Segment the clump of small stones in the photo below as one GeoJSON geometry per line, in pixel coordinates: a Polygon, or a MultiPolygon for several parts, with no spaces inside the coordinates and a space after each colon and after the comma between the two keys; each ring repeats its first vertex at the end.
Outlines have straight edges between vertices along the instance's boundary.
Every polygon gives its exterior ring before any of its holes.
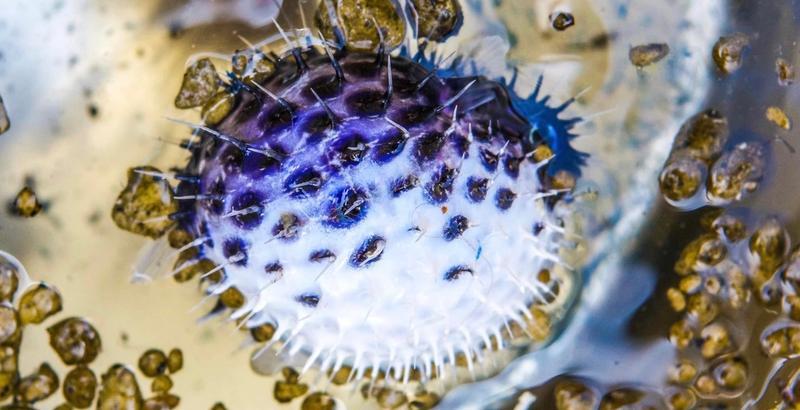
{"type": "Polygon", "coordinates": [[[629,51],[629,61],[636,67],[640,69],[649,66],[658,62],[665,58],[669,54],[670,50],[669,45],[665,43],[651,43],[647,44],[639,45],[632,47],[629,51]]]}
{"type": "MultiPolygon", "coordinates": [[[[706,232],[685,247],[675,266],[679,279],[677,285],[667,290],[667,300],[680,317],[669,329],[669,339],[679,352],[678,362],[668,372],[668,380],[675,388],[669,400],[673,408],[688,409],[705,400],[739,397],[748,385],[752,356],[748,351],[750,331],[733,326],[734,320],[750,315],[757,310],[766,308],[771,313],[766,325],[761,325],[760,347],[763,357],[757,360],[790,358],[800,353],[800,295],[800,252],[791,250],[790,236],[784,224],[773,216],[756,221],[750,227],[744,216],[722,211],[714,211],[701,221],[706,232]]],[[[787,401],[787,405],[800,405],[800,401],[787,401]]]]}
{"type": "Polygon", "coordinates": [[[181,398],[170,391],[173,387],[172,376],[183,368],[183,352],[177,347],[166,353],[158,349],[148,349],[139,357],[138,370],[146,377],[152,379],[150,385],[152,396],[146,399],[134,369],[123,364],[114,364],[103,373],[97,373],[91,367],[102,351],[102,342],[99,332],[87,319],[80,317],[68,317],[50,324],[63,308],[63,298],[54,286],[43,282],[30,284],[15,264],[0,256],[0,402],[13,399],[13,404],[7,405],[1,409],[32,409],[35,404],[51,398],[60,390],[65,402],[55,407],[58,410],[87,409],[95,405],[98,410],[164,410],[177,408],[181,398]],[[50,363],[42,362],[30,375],[21,376],[19,370],[22,337],[24,330],[41,324],[49,324],[46,329],[51,347],[56,355],[67,369],[62,378],[50,363]]]}
{"type": "Polygon", "coordinates": [[[744,142],[726,150],[726,145],[730,133],[727,118],[715,110],[706,110],[690,118],[681,128],[674,142],[669,156],[660,174],[659,183],[663,197],[673,205],[691,208],[695,208],[705,205],[723,206],[740,200],[747,194],[757,189],[765,173],[766,163],[765,149],[761,144],[753,142],[744,142]]]}

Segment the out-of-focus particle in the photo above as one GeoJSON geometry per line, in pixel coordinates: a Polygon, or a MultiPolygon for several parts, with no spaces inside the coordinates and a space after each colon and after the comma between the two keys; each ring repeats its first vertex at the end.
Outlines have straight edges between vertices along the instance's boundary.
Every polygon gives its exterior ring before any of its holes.
{"type": "Polygon", "coordinates": [[[779,85],[784,86],[790,85],[794,82],[796,74],[793,66],[788,62],[782,58],[778,58],[776,61],[776,72],[778,77],[778,81],[779,85]]]}
{"type": "Polygon", "coordinates": [[[386,409],[395,409],[399,408],[404,405],[408,402],[408,398],[404,392],[386,387],[382,387],[378,392],[376,396],[377,401],[380,406],[386,409]]]}
{"type": "Polygon", "coordinates": [[[669,200],[678,202],[693,197],[698,191],[702,185],[703,178],[706,170],[706,165],[700,160],[687,155],[679,155],[671,158],[662,170],[659,179],[659,183],[662,195],[669,200]]]}
{"type": "Polygon", "coordinates": [[[139,368],[146,377],[155,377],[164,374],[167,369],[167,357],[165,353],[158,349],[149,349],[140,356],[138,363],[139,368]]]}
{"type": "Polygon", "coordinates": [[[135,374],[128,368],[121,364],[114,364],[109,369],[102,377],[102,384],[98,395],[97,410],[117,410],[122,409],[139,410],[143,408],[143,399],[135,374]]]}
{"type": "Polygon", "coordinates": [[[702,284],[702,279],[700,275],[696,274],[690,274],[680,280],[679,284],[679,288],[683,293],[688,294],[692,294],[697,292],[702,284]]]}
{"type": "Polygon", "coordinates": [[[714,300],[709,295],[702,293],[698,293],[689,297],[687,305],[687,314],[693,318],[697,322],[701,325],[706,325],[715,319],[719,312],[719,308],[714,300]]]}
{"type": "Polygon", "coordinates": [[[51,366],[46,363],[42,363],[35,373],[21,379],[18,384],[15,396],[16,401],[24,403],[34,403],[46,399],[58,390],[59,384],[58,376],[51,366]]]}
{"type": "Polygon", "coordinates": [[[219,402],[217,402],[212,406],[210,410],[227,410],[227,409],[223,403],[219,402]]]}
{"type": "Polygon", "coordinates": [[[790,237],[784,225],[777,218],[771,217],[763,221],[752,235],[749,242],[749,248],[751,253],[757,257],[758,269],[756,279],[764,280],[771,276],[775,269],[782,265],[789,251],[790,245],[790,237]]]}
{"type": "Polygon", "coordinates": [[[185,258],[186,252],[182,252],[179,256],[173,268],[174,273],[173,277],[177,283],[183,283],[188,281],[199,275],[202,275],[215,269],[217,265],[209,259],[204,258],[200,259],[196,259],[191,255],[185,258]]]}
{"type": "Polygon", "coordinates": [[[574,15],[570,13],[565,11],[559,11],[550,14],[549,19],[551,26],[557,31],[564,31],[569,28],[575,25],[575,20],[574,15]]]}
{"type": "Polygon", "coordinates": [[[154,378],[151,384],[151,388],[152,392],[157,394],[166,393],[173,387],[173,383],[171,378],[166,375],[159,375],[154,378]]]}
{"type": "Polygon", "coordinates": [[[101,350],[101,342],[100,335],[90,323],[83,319],[76,317],[72,317],[63,320],[55,324],[47,329],[49,336],[51,346],[56,352],[64,363],[68,365],[91,363],[97,356],[101,350]]]}
{"type": "Polygon", "coordinates": [[[262,53],[256,53],[252,59],[252,68],[243,78],[243,82],[248,85],[253,86],[253,84],[260,84],[264,82],[275,73],[276,69],[275,63],[262,53]]]}
{"type": "Polygon", "coordinates": [[[575,381],[569,380],[560,382],[556,385],[554,391],[557,410],[586,409],[594,409],[597,404],[597,400],[595,392],[582,383],[575,381]]]}
{"type": "Polygon", "coordinates": [[[301,410],[334,410],[336,407],[336,402],[334,398],[329,394],[322,392],[315,392],[306,397],[302,403],[301,410]]]}
{"type": "Polygon", "coordinates": [[[727,203],[741,199],[745,193],[752,192],[756,190],[764,174],[766,162],[762,146],[757,144],[743,143],[738,145],[732,150],[722,155],[710,169],[707,184],[709,200],[719,203],[727,203]]]}
{"type": "Polygon", "coordinates": [[[53,287],[45,283],[40,283],[31,287],[24,292],[19,303],[19,317],[23,325],[41,323],[48,318],[62,310],[62,298],[58,291],[53,287]]]}
{"type": "Polygon", "coordinates": [[[182,84],[179,92],[175,99],[175,107],[185,109],[202,106],[205,104],[215,95],[219,85],[216,69],[208,57],[198,60],[188,67],[184,75],[182,84]]]}
{"type": "Polygon", "coordinates": [[[538,307],[532,305],[529,309],[530,315],[524,317],[527,332],[535,342],[543,342],[551,336],[552,327],[549,315],[543,310],[538,307]]]}
{"type": "Polygon", "coordinates": [[[20,330],[20,320],[17,311],[10,305],[6,302],[0,304],[0,343],[5,343],[11,340],[17,335],[20,330]]]}
{"type": "Polygon", "coordinates": [[[619,388],[611,391],[605,394],[602,399],[598,410],[606,410],[627,409],[640,402],[645,395],[643,392],[630,388],[619,388]]]}
{"type": "Polygon", "coordinates": [[[0,346],[0,401],[10,397],[19,378],[18,368],[19,362],[19,348],[18,343],[14,343],[14,345],[5,344],[0,346]]]}
{"type": "Polygon", "coordinates": [[[252,50],[248,49],[246,50],[237,50],[231,58],[231,71],[241,77],[244,74],[251,60],[252,50]]]}
{"type": "Polygon", "coordinates": [[[201,117],[206,124],[212,126],[216,125],[222,122],[233,109],[235,98],[233,94],[227,91],[223,91],[216,94],[204,105],[201,113],[201,117]]]}
{"type": "Polygon", "coordinates": [[[54,410],[74,410],[74,407],[68,403],[62,403],[55,407],[54,410]]]}
{"type": "Polygon", "coordinates": [[[332,383],[336,385],[343,385],[347,383],[350,379],[352,373],[352,369],[350,366],[344,365],[330,375],[332,383]]]}
{"type": "Polygon", "coordinates": [[[679,152],[684,153],[709,163],[721,153],[728,139],[730,132],[727,118],[718,111],[713,109],[708,109],[693,116],[684,123],[679,131],[672,148],[672,155],[678,155],[679,152]]]}
{"type": "Polygon", "coordinates": [[[740,390],[744,388],[748,379],[748,369],[747,365],[743,359],[738,357],[733,357],[724,360],[713,367],[711,371],[717,385],[726,390],[731,392],[740,390]]]}
{"type": "Polygon", "coordinates": [[[181,350],[177,348],[172,348],[167,356],[167,368],[170,374],[173,374],[179,371],[183,368],[184,359],[183,358],[183,354],[181,350]]]}
{"type": "Polygon", "coordinates": [[[245,298],[241,291],[240,291],[235,287],[230,287],[224,291],[220,295],[219,299],[225,307],[232,309],[238,309],[245,305],[245,298]]]}
{"type": "Polygon", "coordinates": [[[401,44],[405,36],[406,23],[392,0],[321,0],[315,19],[317,25],[328,40],[336,37],[335,27],[339,28],[348,47],[359,50],[377,50],[381,42],[381,36],[386,49],[393,49],[401,44]]]}
{"type": "Polygon", "coordinates": [[[669,340],[677,349],[684,349],[688,347],[694,336],[694,333],[688,321],[683,318],[675,323],[670,327],[669,340]]]}
{"type": "Polygon", "coordinates": [[[737,242],[745,238],[746,234],[746,226],[742,220],[734,216],[725,214],[727,215],[721,215],[712,222],[711,228],[731,242],[737,242]]]}
{"type": "Polygon", "coordinates": [[[771,329],[762,334],[761,341],[761,345],[764,353],[771,357],[780,357],[787,358],[796,356],[800,351],[800,329],[793,326],[782,326],[780,327],[771,329]]]}
{"type": "Polygon", "coordinates": [[[642,68],[656,63],[662,60],[669,54],[670,50],[669,45],[665,43],[652,43],[648,44],[640,45],[630,48],[629,53],[629,59],[632,64],[638,68],[642,68]]]}
{"type": "Polygon", "coordinates": [[[713,377],[707,374],[702,374],[704,375],[699,376],[695,382],[694,387],[701,395],[710,396],[716,393],[717,387],[713,377]]]}
{"type": "Polygon", "coordinates": [[[308,392],[309,388],[307,384],[297,383],[296,376],[294,380],[280,381],[276,381],[273,394],[276,401],[280,403],[289,403],[294,399],[303,396],[308,392]]]}
{"type": "Polygon", "coordinates": [[[0,302],[11,302],[18,289],[19,283],[19,273],[17,267],[3,258],[0,258],[0,302]]]}
{"type": "Polygon", "coordinates": [[[169,245],[173,248],[178,249],[183,247],[187,245],[192,242],[195,238],[186,230],[177,228],[170,230],[170,231],[167,237],[169,245]]]}
{"type": "Polygon", "coordinates": [[[765,117],[777,126],[783,129],[787,130],[791,129],[791,122],[789,118],[785,112],[779,108],[774,106],[771,106],[766,109],[765,117]]]}
{"type": "Polygon", "coordinates": [[[701,331],[701,340],[702,338],[701,353],[705,359],[711,359],[717,357],[731,348],[731,341],[729,333],[725,327],[719,324],[713,324],[708,326],[701,331]]]}
{"type": "Polygon", "coordinates": [[[36,216],[42,211],[43,207],[33,189],[26,186],[19,192],[12,203],[11,208],[14,214],[21,217],[30,218],[36,216]]]}
{"type": "Polygon", "coordinates": [[[80,409],[88,408],[94,400],[98,383],[95,373],[89,368],[85,366],[77,366],[68,372],[64,380],[62,389],[65,399],[74,407],[80,409]]]}
{"type": "Polygon", "coordinates": [[[0,134],[5,133],[10,127],[10,120],[2,98],[0,95],[0,134]]]}
{"type": "Polygon", "coordinates": [[[669,378],[672,383],[684,385],[690,383],[698,373],[697,367],[693,363],[689,361],[682,361],[669,368],[668,373],[669,378]]]}
{"type": "Polygon", "coordinates": [[[741,68],[743,49],[749,45],[749,37],[742,33],[735,33],[729,36],[720,37],[714,46],[712,52],[712,56],[715,63],[720,71],[725,74],[729,74],[741,68]]]}
{"type": "Polygon", "coordinates": [[[271,340],[274,335],[276,330],[274,325],[270,323],[265,323],[258,326],[251,328],[250,331],[252,338],[257,342],[265,342],[271,340]]]}
{"type": "Polygon", "coordinates": [[[689,410],[695,408],[697,400],[695,394],[690,390],[680,390],[673,393],[669,398],[668,404],[669,404],[671,410],[689,410]]]}
{"type": "Polygon", "coordinates": [[[679,290],[675,288],[668,289],[666,294],[671,306],[674,311],[679,312],[684,310],[686,306],[686,300],[684,294],[679,290]]]}
{"type": "Polygon", "coordinates": [[[146,399],[144,402],[142,410],[167,410],[177,408],[180,402],[179,396],[172,394],[167,393],[146,399]]]}
{"type": "Polygon", "coordinates": [[[463,17],[460,5],[457,0],[411,0],[407,3],[408,15],[416,18],[417,38],[426,38],[432,41],[440,42],[448,37],[457,33],[462,22],[463,17]]]}
{"type": "Polygon", "coordinates": [[[170,220],[170,215],[177,211],[177,204],[173,197],[173,192],[167,180],[153,174],[160,174],[159,169],[149,166],[131,168],[128,172],[128,179],[127,184],[117,199],[112,211],[112,217],[117,226],[130,232],[154,238],[158,238],[174,225],[174,221],[170,220]]]}
{"type": "Polygon", "coordinates": [[[727,253],[727,249],[722,241],[713,234],[705,234],[695,239],[684,247],[678,260],[675,265],[675,271],[680,275],[687,275],[691,273],[701,271],[709,267],[716,265],[724,259],[727,253]]]}
{"type": "Polygon", "coordinates": [[[424,391],[424,392],[416,394],[413,400],[408,405],[409,410],[429,410],[434,408],[439,402],[441,398],[438,394],[431,392],[424,391]]]}

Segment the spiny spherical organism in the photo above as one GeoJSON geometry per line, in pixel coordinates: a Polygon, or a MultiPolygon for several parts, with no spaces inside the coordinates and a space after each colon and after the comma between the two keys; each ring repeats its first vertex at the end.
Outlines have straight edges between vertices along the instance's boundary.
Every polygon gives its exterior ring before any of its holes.
{"type": "MultiPolygon", "coordinates": [[[[464,356],[471,366],[484,348],[502,346],[509,337],[527,334],[539,343],[548,339],[552,329],[544,305],[564,296],[566,285],[553,271],[561,262],[567,214],[563,211],[584,156],[570,147],[572,120],[559,120],[558,115],[568,104],[553,109],[537,96],[539,85],[528,99],[513,94],[513,84],[455,75],[455,68],[438,69],[435,56],[401,50],[395,53],[351,51],[319,40],[315,46],[293,48],[281,56],[250,50],[234,55],[234,70],[224,82],[207,87],[192,81],[214,71],[208,60],[198,60],[187,72],[188,95],[201,90],[206,125],[195,125],[194,137],[182,145],[192,153],[187,165],[169,176],[180,181],[174,190],[162,183],[167,176],[151,168],[135,168],[120,201],[139,198],[148,208],[146,224],[165,233],[165,214],[174,222],[169,242],[182,253],[175,271],[182,281],[196,275],[208,280],[207,293],[220,295],[221,305],[233,309],[232,316],[250,329],[270,326],[269,338],[292,353],[306,352],[308,367],[317,364],[325,371],[350,366],[355,377],[382,369],[399,380],[442,374],[442,366],[464,356]]],[[[127,230],[139,225],[126,220],[125,204],[117,203],[114,219],[127,230]]]]}

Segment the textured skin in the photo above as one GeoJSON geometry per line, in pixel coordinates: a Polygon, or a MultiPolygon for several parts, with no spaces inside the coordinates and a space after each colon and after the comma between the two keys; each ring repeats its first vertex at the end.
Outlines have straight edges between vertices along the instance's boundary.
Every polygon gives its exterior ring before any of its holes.
{"type": "MultiPolygon", "coordinates": [[[[524,324],[531,304],[544,298],[536,275],[556,262],[562,232],[550,205],[546,162],[534,163],[532,151],[546,139],[531,125],[550,117],[526,117],[512,108],[512,99],[501,84],[482,78],[441,78],[410,58],[391,56],[391,93],[387,92],[390,69],[386,55],[337,52],[334,65],[326,55],[312,49],[279,60],[276,73],[260,85],[281,100],[235,80],[230,87],[236,94],[236,108],[217,128],[218,135],[203,131],[185,171],[199,176],[199,182],[180,183],[177,196],[199,195],[197,201],[182,201],[183,227],[208,240],[202,246],[202,254],[224,266],[224,281],[209,290],[217,294],[234,285],[248,301],[233,317],[247,316],[251,326],[267,322],[277,325],[277,335],[294,351],[303,350],[324,367],[348,362],[361,372],[365,367],[407,369],[418,366],[430,373],[430,364],[453,363],[455,352],[479,352],[510,320],[524,324]]],[[[557,111],[542,112],[555,119],[557,111]]],[[[544,125],[564,127],[564,122],[544,125]]]]}

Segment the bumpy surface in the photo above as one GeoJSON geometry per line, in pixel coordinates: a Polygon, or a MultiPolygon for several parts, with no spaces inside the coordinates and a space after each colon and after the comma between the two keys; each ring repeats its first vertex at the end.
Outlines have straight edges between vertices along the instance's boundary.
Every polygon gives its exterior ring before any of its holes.
{"type": "Polygon", "coordinates": [[[270,322],[277,327],[276,335],[294,351],[304,350],[324,368],[348,362],[361,372],[366,367],[403,370],[416,366],[430,374],[432,364],[453,363],[458,352],[473,356],[512,321],[530,329],[532,306],[548,297],[548,276],[539,274],[556,263],[563,230],[551,207],[560,192],[551,188],[547,166],[559,160],[573,165],[580,156],[569,148],[567,131],[571,123],[556,120],[558,111],[537,103],[535,95],[525,101],[508,94],[504,86],[483,78],[443,78],[414,58],[339,51],[334,55],[299,49],[275,61],[276,71],[258,85],[233,78],[229,88],[236,95],[235,108],[215,129],[200,128],[200,139],[191,143],[192,157],[184,172],[199,178],[188,178],[177,187],[183,227],[201,238],[203,255],[221,265],[225,278],[209,290],[217,294],[235,286],[247,299],[233,317],[246,317],[249,326],[270,322]],[[515,98],[522,103],[522,115],[513,107],[515,98]]]}

